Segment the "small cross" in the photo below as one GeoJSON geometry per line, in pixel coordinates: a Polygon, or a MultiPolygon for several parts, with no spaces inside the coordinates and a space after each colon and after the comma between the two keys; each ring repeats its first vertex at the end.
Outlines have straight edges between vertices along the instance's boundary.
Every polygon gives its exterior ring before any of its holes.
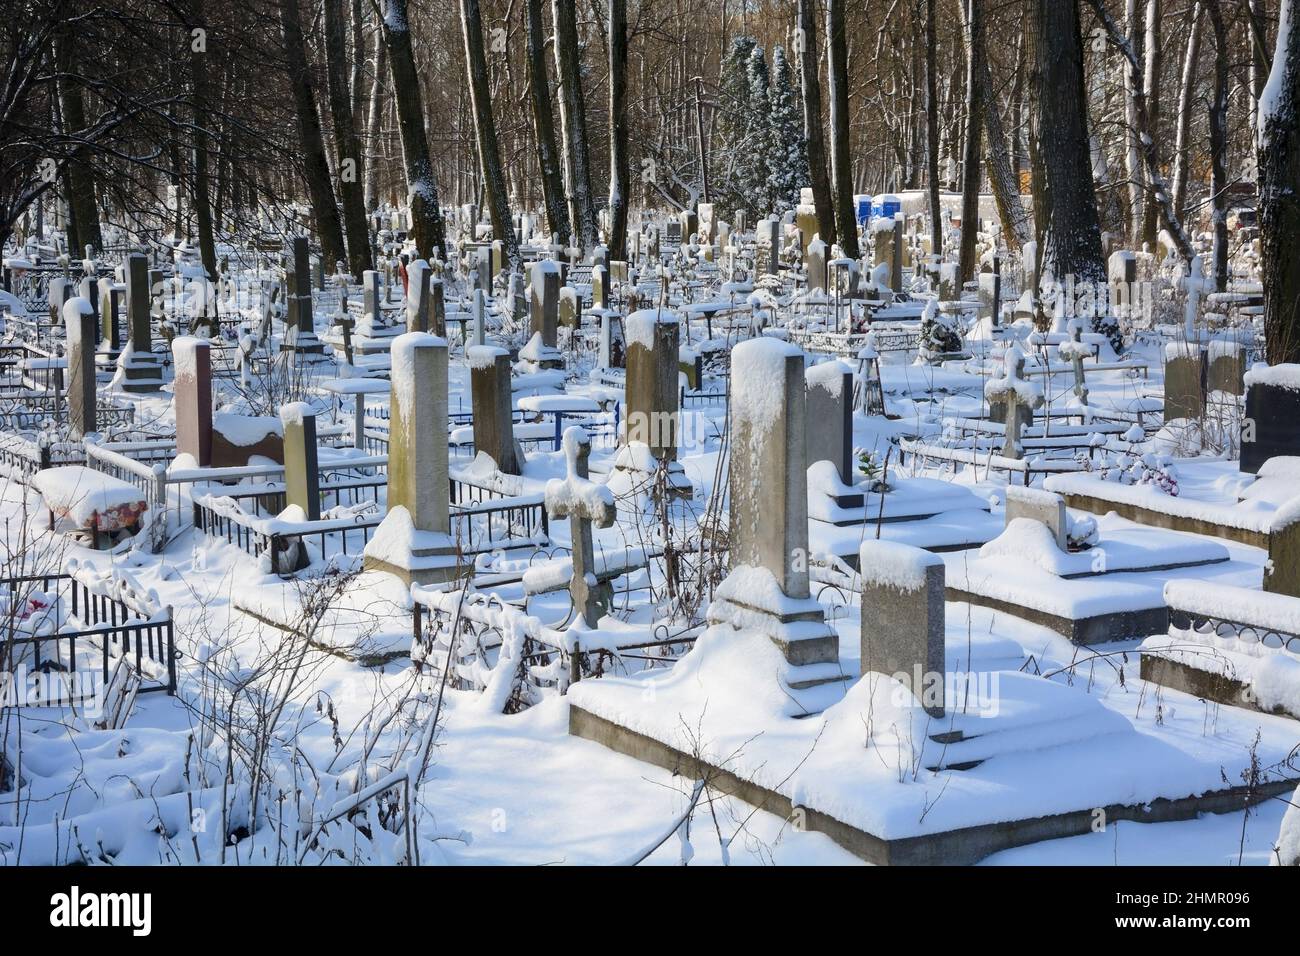
{"type": "Polygon", "coordinates": [[[566,460],[566,478],[549,480],[545,489],[544,502],[550,516],[556,518],[569,517],[571,525],[572,551],[572,574],[569,588],[573,604],[588,628],[595,629],[602,614],[607,612],[610,596],[608,586],[601,588],[596,579],[593,541],[591,526],[593,521],[599,529],[613,526],[616,514],[612,493],[607,487],[590,481],[588,463],[591,447],[590,438],[581,426],[570,426],[565,430],[562,442],[566,460]]]}
{"type": "Polygon", "coordinates": [[[1034,410],[1044,404],[1042,392],[1033,388],[1023,376],[1025,365],[1025,354],[1017,346],[1007,349],[1005,360],[1006,377],[991,380],[986,388],[986,398],[1005,402],[1006,409],[1003,456],[1019,460],[1023,455],[1020,438],[1021,424],[1020,409],[1022,405],[1034,410]],[[1021,386],[1027,394],[1021,395],[1021,386]]]}
{"type": "Polygon", "coordinates": [[[1077,319],[1070,322],[1070,329],[1071,341],[1074,346],[1071,351],[1071,360],[1075,384],[1073,391],[1082,406],[1087,406],[1089,391],[1087,387],[1083,359],[1083,350],[1081,340],[1081,324],[1077,319]]]}

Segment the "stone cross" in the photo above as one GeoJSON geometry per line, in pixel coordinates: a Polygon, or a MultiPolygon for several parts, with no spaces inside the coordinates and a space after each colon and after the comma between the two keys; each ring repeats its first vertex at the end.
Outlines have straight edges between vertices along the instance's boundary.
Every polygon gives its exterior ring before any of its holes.
{"type": "Polygon", "coordinates": [[[67,300],[63,307],[63,315],[66,329],[68,374],[66,391],[72,438],[78,439],[97,431],[96,416],[97,393],[95,367],[97,321],[91,302],[82,296],[67,300]]]}
{"type": "Polygon", "coordinates": [[[1198,311],[1198,297],[1205,287],[1205,280],[1200,256],[1193,256],[1189,266],[1189,273],[1183,280],[1183,285],[1187,295],[1185,310],[1185,339],[1190,342],[1196,341],[1195,322],[1198,311]]]}
{"type": "Polygon", "coordinates": [[[545,487],[544,501],[549,515],[554,518],[569,517],[572,543],[572,574],[569,588],[574,607],[588,629],[594,629],[608,609],[610,597],[607,586],[603,589],[597,584],[592,531],[592,524],[601,529],[612,526],[617,515],[612,491],[608,487],[590,481],[588,465],[591,443],[586,431],[579,426],[570,426],[564,431],[563,448],[566,458],[566,479],[551,479],[545,487]]]}
{"type": "Polygon", "coordinates": [[[307,521],[320,520],[320,497],[316,416],[310,405],[304,402],[293,402],[282,407],[280,413],[283,437],[286,507],[296,505],[304,511],[307,521]]]}
{"type": "Polygon", "coordinates": [[[890,676],[905,684],[932,718],[945,716],[945,565],[939,555],[899,542],[867,540],[860,546],[859,565],[862,582],[861,646],[860,657],[862,674],[878,673],[890,676]]]}
{"type": "Polygon", "coordinates": [[[1073,392],[1081,406],[1087,406],[1089,391],[1086,382],[1086,374],[1083,360],[1085,355],[1089,353],[1089,349],[1082,343],[1082,324],[1077,318],[1070,321],[1070,345],[1066,351],[1072,366],[1074,382],[1073,392]]]}
{"type": "Polygon", "coordinates": [[[213,422],[210,341],[194,337],[185,336],[174,339],[172,344],[175,372],[173,391],[173,407],[176,426],[177,454],[190,454],[198,467],[206,467],[212,464],[213,422]]]}
{"type": "Polygon", "coordinates": [[[1009,458],[1019,459],[1023,455],[1020,437],[1023,425],[1032,423],[1033,410],[1043,405],[1044,400],[1041,389],[1024,378],[1025,355],[1016,345],[1007,349],[1005,357],[1005,376],[987,381],[985,388],[985,394],[994,413],[999,407],[1005,412],[1005,437],[1002,455],[1009,458]]]}
{"type": "Polygon", "coordinates": [[[509,354],[505,349],[491,346],[471,346],[465,353],[470,368],[475,452],[485,454],[491,458],[500,472],[513,475],[520,475],[522,463],[513,429],[512,407],[511,364],[509,354]]]}

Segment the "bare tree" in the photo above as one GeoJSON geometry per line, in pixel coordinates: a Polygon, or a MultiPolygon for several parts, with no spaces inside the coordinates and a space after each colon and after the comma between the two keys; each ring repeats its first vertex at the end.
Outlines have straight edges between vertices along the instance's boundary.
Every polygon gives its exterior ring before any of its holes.
{"type": "Polygon", "coordinates": [[[627,60],[628,46],[626,0],[608,0],[609,125],[610,147],[609,221],[610,227],[608,241],[611,259],[626,260],[626,240],[628,216],[629,142],[627,111],[627,60]]]}
{"type": "Polygon", "coordinates": [[[569,0],[553,0],[554,48],[559,89],[570,217],[578,239],[585,250],[595,245],[597,234],[596,216],[591,189],[591,179],[584,99],[581,82],[580,54],[575,5],[569,0]]]}
{"type": "Polygon", "coordinates": [[[1292,0],[1283,0],[1277,42],[1269,78],[1261,95],[1259,114],[1260,134],[1258,148],[1261,248],[1261,272],[1265,303],[1265,333],[1267,357],[1270,364],[1300,362],[1300,261],[1294,253],[1300,240],[1300,56],[1300,20],[1292,0]]]}
{"type": "Polygon", "coordinates": [[[985,100],[992,94],[986,85],[988,74],[984,38],[983,10],[980,0],[964,0],[967,43],[967,96],[962,168],[962,224],[960,242],[958,271],[961,283],[973,281],[977,269],[976,248],[979,220],[979,199],[982,174],[980,162],[982,133],[985,122],[985,100]]]}

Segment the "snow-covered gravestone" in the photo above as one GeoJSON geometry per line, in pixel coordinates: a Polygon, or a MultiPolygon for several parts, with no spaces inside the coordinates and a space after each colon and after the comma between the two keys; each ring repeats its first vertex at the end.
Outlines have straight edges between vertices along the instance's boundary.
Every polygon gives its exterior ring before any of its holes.
{"type": "Polygon", "coordinates": [[[386,516],[365,548],[365,568],[390,572],[405,582],[427,584],[451,580],[457,573],[456,546],[450,535],[448,456],[448,352],[446,340],[425,333],[409,332],[394,339],[391,350],[390,435],[386,516]]]}
{"type": "Polygon", "coordinates": [[[776,218],[767,218],[757,222],[755,255],[756,261],[756,269],[761,273],[776,275],[779,271],[781,239],[781,224],[776,218]]]}
{"type": "Polygon", "coordinates": [[[1245,375],[1246,395],[1245,412],[1241,433],[1241,471],[1256,474],[1268,459],[1281,456],[1300,456],[1300,364],[1281,364],[1267,367],[1261,363],[1253,366],[1245,375]]]}
{"type": "Polygon", "coordinates": [[[291,241],[293,270],[289,287],[290,293],[286,300],[286,335],[282,348],[288,351],[317,353],[323,351],[324,346],[316,336],[314,323],[311,276],[311,260],[307,236],[295,236],[291,241]]]}
{"type": "Polygon", "coordinates": [[[280,413],[283,435],[285,487],[285,506],[300,508],[306,520],[312,521],[320,519],[320,495],[315,411],[306,402],[293,402],[282,407],[280,413]]]}
{"type": "Polygon", "coordinates": [[[418,259],[408,267],[408,277],[406,301],[407,332],[429,332],[430,301],[431,297],[430,282],[430,268],[426,260],[418,259]]]}
{"type": "Polygon", "coordinates": [[[592,268],[591,291],[593,308],[602,309],[609,309],[609,277],[604,266],[598,264],[592,268]]]}
{"type": "Polygon", "coordinates": [[[1041,387],[1024,379],[1025,355],[1016,345],[1006,350],[1004,376],[990,379],[985,385],[985,395],[990,405],[990,417],[996,420],[998,412],[1003,412],[1005,424],[1005,439],[1002,453],[1004,457],[1018,459],[1022,457],[1020,436],[1022,427],[1032,423],[1033,411],[1043,405],[1044,400],[1041,387]]]}
{"type": "Polygon", "coordinates": [[[71,281],[62,276],[50,278],[47,287],[47,298],[49,321],[53,326],[62,320],[64,306],[73,296],[75,287],[71,281]]]}
{"type": "Polygon", "coordinates": [[[122,389],[129,392],[148,392],[160,389],[163,383],[161,366],[157,357],[152,354],[151,283],[147,257],[142,253],[131,253],[127,259],[126,307],[129,323],[129,346],[118,359],[123,373],[122,389]]]}
{"type": "Polygon", "coordinates": [[[482,289],[473,289],[471,313],[473,330],[471,339],[474,345],[481,346],[486,343],[486,310],[485,295],[482,289]]]}
{"type": "Polygon", "coordinates": [[[852,460],[853,369],[842,361],[834,360],[813,366],[806,371],[806,403],[807,425],[805,432],[806,459],[809,465],[825,460],[833,464],[841,482],[846,485],[853,484],[852,460]]]}
{"type": "Polygon", "coordinates": [[[563,434],[563,450],[566,457],[566,478],[552,479],[545,486],[544,503],[551,518],[570,518],[572,553],[572,573],[569,588],[574,608],[588,629],[596,629],[601,616],[608,611],[611,596],[607,584],[602,588],[596,579],[592,524],[599,528],[607,528],[613,525],[616,515],[614,495],[608,486],[590,481],[588,463],[591,446],[590,438],[581,426],[569,426],[563,434]]]}
{"type": "Polygon", "coordinates": [[[66,328],[68,374],[67,383],[67,397],[71,437],[80,438],[97,431],[96,416],[97,393],[95,367],[97,321],[92,303],[84,297],[76,297],[68,300],[63,306],[63,316],[66,328]]]}
{"type": "Polygon", "coordinates": [[[624,367],[625,363],[625,351],[621,334],[620,318],[606,309],[597,309],[592,312],[599,317],[599,347],[598,362],[600,368],[624,367]]]}
{"type": "Polygon", "coordinates": [[[809,292],[817,290],[825,292],[827,285],[827,244],[819,238],[815,238],[808,244],[805,256],[805,262],[807,274],[807,288],[809,292]]]}
{"type": "Polygon", "coordinates": [[[1061,495],[1034,488],[1013,485],[1007,485],[1006,494],[1005,523],[1008,527],[1017,518],[1029,518],[1044,524],[1052,534],[1059,548],[1064,552],[1068,547],[1068,529],[1069,525],[1065,503],[1061,495]]]}
{"type": "Polygon", "coordinates": [[[626,341],[626,443],[620,453],[616,468],[638,472],[650,472],[658,462],[669,462],[669,479],[675,494],[689,493],[690,486],[676,461],[678,448],[680,317],[667,310],[648,309],[633,313],[623,322],[626,341]],[[653,461],[644,459],[646,451],[653,461]]]}
{"type": "Polygon", "coordinates": [[[894,677],[911,690],[930,717],[942,718],[945,710],[945,566],[940,556],[909,545],[879,540],[863,541],[858,559],[862,583],[861,618],[861,673],[878,673],[894,677]]]}
{"type": "Polygon", "coordinates": [[[177,453],[192,456],[197,467],[207,467],[212,463],[213,431],[212,384],[209,340],[186,336],[174,339],[172,345],[175,372],[173,390],[173,407],[176,426],[177,453]]]}
{"type": "Polygon", "coordinates": [[[561,287],[559,299],[559,313],[558,320],[560,325],[575,331],[581,328],[582,316],[582,304],[576,289],[567,285],[561,287]]]}
{"type": "Polygon", "coordinates": [[[542,344],[548,348],[556,348],[558,344],[558,326],[560,279],[560,271],[559,264],[553,260],[543,260],[533,264],[531,282],[532,291],[530,310],[531,330],[534,335],[541,334],[542,344]]]}
{"type": "Polygon", "coordinates": [[[477,453],[485,454],[494,461],[498,470],[506,474],[517,475],[521,473],[522,452],[514,436],[511,406],[511,365],[508,350],[491,346],[472,346],[465,352],[471,372],[474,444],[477,453]]]}
{"type": "Polygon", "coordinates": [[[124,286],[110,278],[106,277],[99,280],[100,335],[105,352],[115,356],[122,342],[121,327],[121,320],[123,305],[124,286]]]}
{"type": "Polygon", "coordinates": [[[1216,338],[1209,343],[1207,361],[1207,394],[1220,393],[1239,397],[1245,393],[1244,378],[1246,368],[1246,348],[1241,342],[1216,338]]]}
{"type": "MultiPolygon", "coordinates": [[[[709,623],[729,623],[738,628],[760,627],[793,665],[832,664],[838,661],[838,638],[825,622],[823,608],[810,597],[808,566],[808,519],[805,445],[806,393],[803,352],[788,342],[766,335],[737,344],[732,354],[731,444],[729,481],[731,572],[717,590],[708,612],[709,623]]],[[[824,676],[800,683],[803,687],[829,678],[824,676]]]]}
{"type": "Polygon", "coordinates": [[[1164,421],[1168,423],[1179,419],[1199,421],[1205,416],[1206,356],[1196,341],[1170,342],[1165,349],[1164,392],[1164,421]]]}
{"type": "Polygon", "coordinates": [[[376,329],[383,327],[384,323],[381,308],[381,290],[383,286],[383,274],[376,270],[365,270],[362,275],[363,295],[363,316],[371,328],[376,329]]]}

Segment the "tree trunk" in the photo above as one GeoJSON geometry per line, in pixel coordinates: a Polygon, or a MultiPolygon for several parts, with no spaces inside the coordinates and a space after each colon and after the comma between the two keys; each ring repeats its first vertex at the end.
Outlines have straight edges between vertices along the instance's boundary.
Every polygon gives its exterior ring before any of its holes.
{"type": "Polygon", "coordinates": [[[566,242],[572,229],[565,198],[563,173],[555,135],[549,81],[545,56],[546,37],[543,20],[542,0],[527,0],[527,31],[528,81],[543,198],[549,230],[566,242]]]}
{"type": "MultiPolygon", "coordinates": [[[[88,245],[98,252],[103,245],[96,202],[94,173],[86,159],[85,150],[73,148],[64,166],[64,174],[70,221],[75,225],[69,232],[69,254],[75,259],[84,255],[84,247],[88,245]]],[[[87,125],[81,90],[73,78],[77,73],[74,49],[74,27],[66,26],[55,31],[55,47],[58,76],[57,88],[63,133],[70,139],[78,135],[87,125]]]]}
{"type": "Polygon", "coordinates": [[[925,0],[926,66],[927,182],[931,223],[932,255],[942,255],[944,234],[940,196],[939,160],[940,146],[937,64],[937,42],[935,16],[936,0],[925,0]]]}
{"type": "Polygon", "coordinates": [[[1036,42],[1040,80],[1038,92],[1038,121],[1039,149],[1044,176],[1043,274],[1050,272],[1061,283],[1070,275],[1078,282],[1104,282],[1106,278],[1091,163],[1084,85],[1083,54],[1079,13],[1075,0],[1036,0],[1036,42]]]}
{"type": "Polygon", "coordinates": [[[1140,240],[1144,186],[1143,168],[1140,151],[1137,108],[1137,98],[1142,87],[1139,75],[1142,58],[1142,26],[1138,14],[1139,0],[1125,0],[1125,24],[1127,32],[1126,39],[1134,55],[1133,59],[1124,63],[1125,121],[1125,133],[1126,147],[1125,170],[1127,179],[1129,239],[1135,246],[1140,240]]]}
{"type": "Polygon", "coordinates": [[[1024,243],[1032,240],[1033,235],[1028,216],[1020,196],[1019,179],[1013,167],[999,109],[992,82],[987,55],[981,55],[980,84],[985,91],[983,98],[984,131],[987,138],[986,151],[987,172],[1002,228],[1004,242],[1009,250],[1018,251],[1024,243]]]}
{"type": "Polygon", "coordinates": [[[1263,92],[1259,121],[1262,127],[1258,143],[1260,232],[1261,236],[1261,273],[1265,304],[1265,334],[1267,359],[1270,364],[1300,363],[1300,260],[1295,253],[1300,244],[1300,51],[1300,19],[1295,8],[1295,0],[1284,0],[1270,76],[1263,92]]]}
{"type": "Polygon", "coordinates": [[[280,17],[286,56],[286,66],[292,87],[304,163],[304,172],[313,209],[322,252],[323,265],[326,271],[333,272],[335,263],[344,257],[343,233],[325,152],[313,81],[304,38],[298,0],[281,0],[280,17]]]}
{"type": "Polygon", "coordinates": [[[1226,292],[1228,281],[1228,233],[1226,219],[1226,191],[1228,178],[1226,169],[1228,105],[1228,60],[1227,35],[1219,0],[1206,0],[1216,46],[1214,91],[1209,116],[1213,242],[1213,273],[1216,292],[1226,292]]]}
{"type": "Polygon", "coordinates": [[[379,206],[379,156],[383,114],[385,109],[384,78],[387,72],[387,48],[382,30],[378,28],[375,32],[374,75],[369,98],[366,137],[367,161],[365,167],[365,204],[367,211],[373,211],[379,206]]]}
{"type": "Polygon", "coordinates": [[[962,171],[962,223],[959,254],[959,281],[965,283],[973,280],[978,266],[976,245],[979,225],[979,197],[982,171],[980,163],[982,130],[985,122],[985,99],[993,100],[985,83],[988,73],[984,43],[983,14],[981,0],[964,0],[967,40],[967,92],[962,171]]]}
{"type": "Polygon", "coordinates": [[[388,0],[381,25],[387,50],[403,150],[412,225],[412,237],[422,258],[430,260],[445,258],[445,231],[439,204],[437,183],[431,163],[424,123],[424,111],[408,26],[406,0],[388,0]]]}
{"type": "Polygon", "coordinates": [[[347,54],[345,8],[346,0],[324,0],[324,16],[328,95],[337,159],[336,165],[340,186],[348,251],[348,265],[350,273],[359,280],[363,272],[371,268],[372,261],[364,201],[363,156],[353,111],[346,59],[347,54]]]}
{"type": "Polygon", "coordinates": [[[848,91],[847,48],[845,13],[845,0],[827,0],[827,18],[831,143],[831,166],[833,181],[833,202],[838,239],[843,256],[856,259],[860,256],[853,202],[852,166],[850,160],[849,141],[850,137],[848,91]]]}
{"type": "Polygon", "coordinates": [[[1182,220],[1185,210],[1189,163],[1190,126],[1200,42],[1203,6],[1202,0],[1197,0],[1193,10],[1183,65],[1176,123],[1176,133],[1172,191],[1172,204],[1175,216],[1182,220]]]}
{"type": "Polygon", "coordinates": [[[585,104],[581,84],[581,69],[575,5],[571,0],[553,0],[554,45],[567,177],[570,218],[582,248],[588,250],[595,245],[597,237],[596,215],[591,192],[590,162],[586,129],[585,104]]]}
{"type": "MultiPolygon", "coordinates": [[[[1157,131],[1161,107],[1161,81],[1163,54],[1161,43],[1162,11],[1160,0],[1148,0],[1146,11],[1145,57],[1144,84],[1147,95],[1147,106],[1151,131],[1157,131]]],[[[1154,250],[1157,240],[1159,220],[1159,205],[1150,194],[1144,196],[1141,239],[1142,244],[1154,250]]]]}
{"type": "Polygon", "coordinates": [[[486,204],[493,230],[493,238],[502,242],[510,271],[517,271],[519,267],[518,245],[512,221],[498,144],[495,122],[492,108],[490,82],[483,44],[479,0],[460,0],[460,11],[468,80],[474,117],[480,163],[486,195],[486,204]]]}
{"type": "Polygon", "coordinates": [[[628,50],[626,0],[608,0],[609,123],[610,127],[609,245],[610,259],[625,260],[628,212],[627,193],[629,174],[626,59],[628,50]]]}
{"type": "Polygon", "coordinates": [[[837,241],[834,209],[827,169],[826,147],[822,122],[822,100],[818,61],[817,20],[814,0],[798,0],[799,41],[796,45],[799,59],[804,124],[810,180],[821,238],[830,245],[837,241]]]}

